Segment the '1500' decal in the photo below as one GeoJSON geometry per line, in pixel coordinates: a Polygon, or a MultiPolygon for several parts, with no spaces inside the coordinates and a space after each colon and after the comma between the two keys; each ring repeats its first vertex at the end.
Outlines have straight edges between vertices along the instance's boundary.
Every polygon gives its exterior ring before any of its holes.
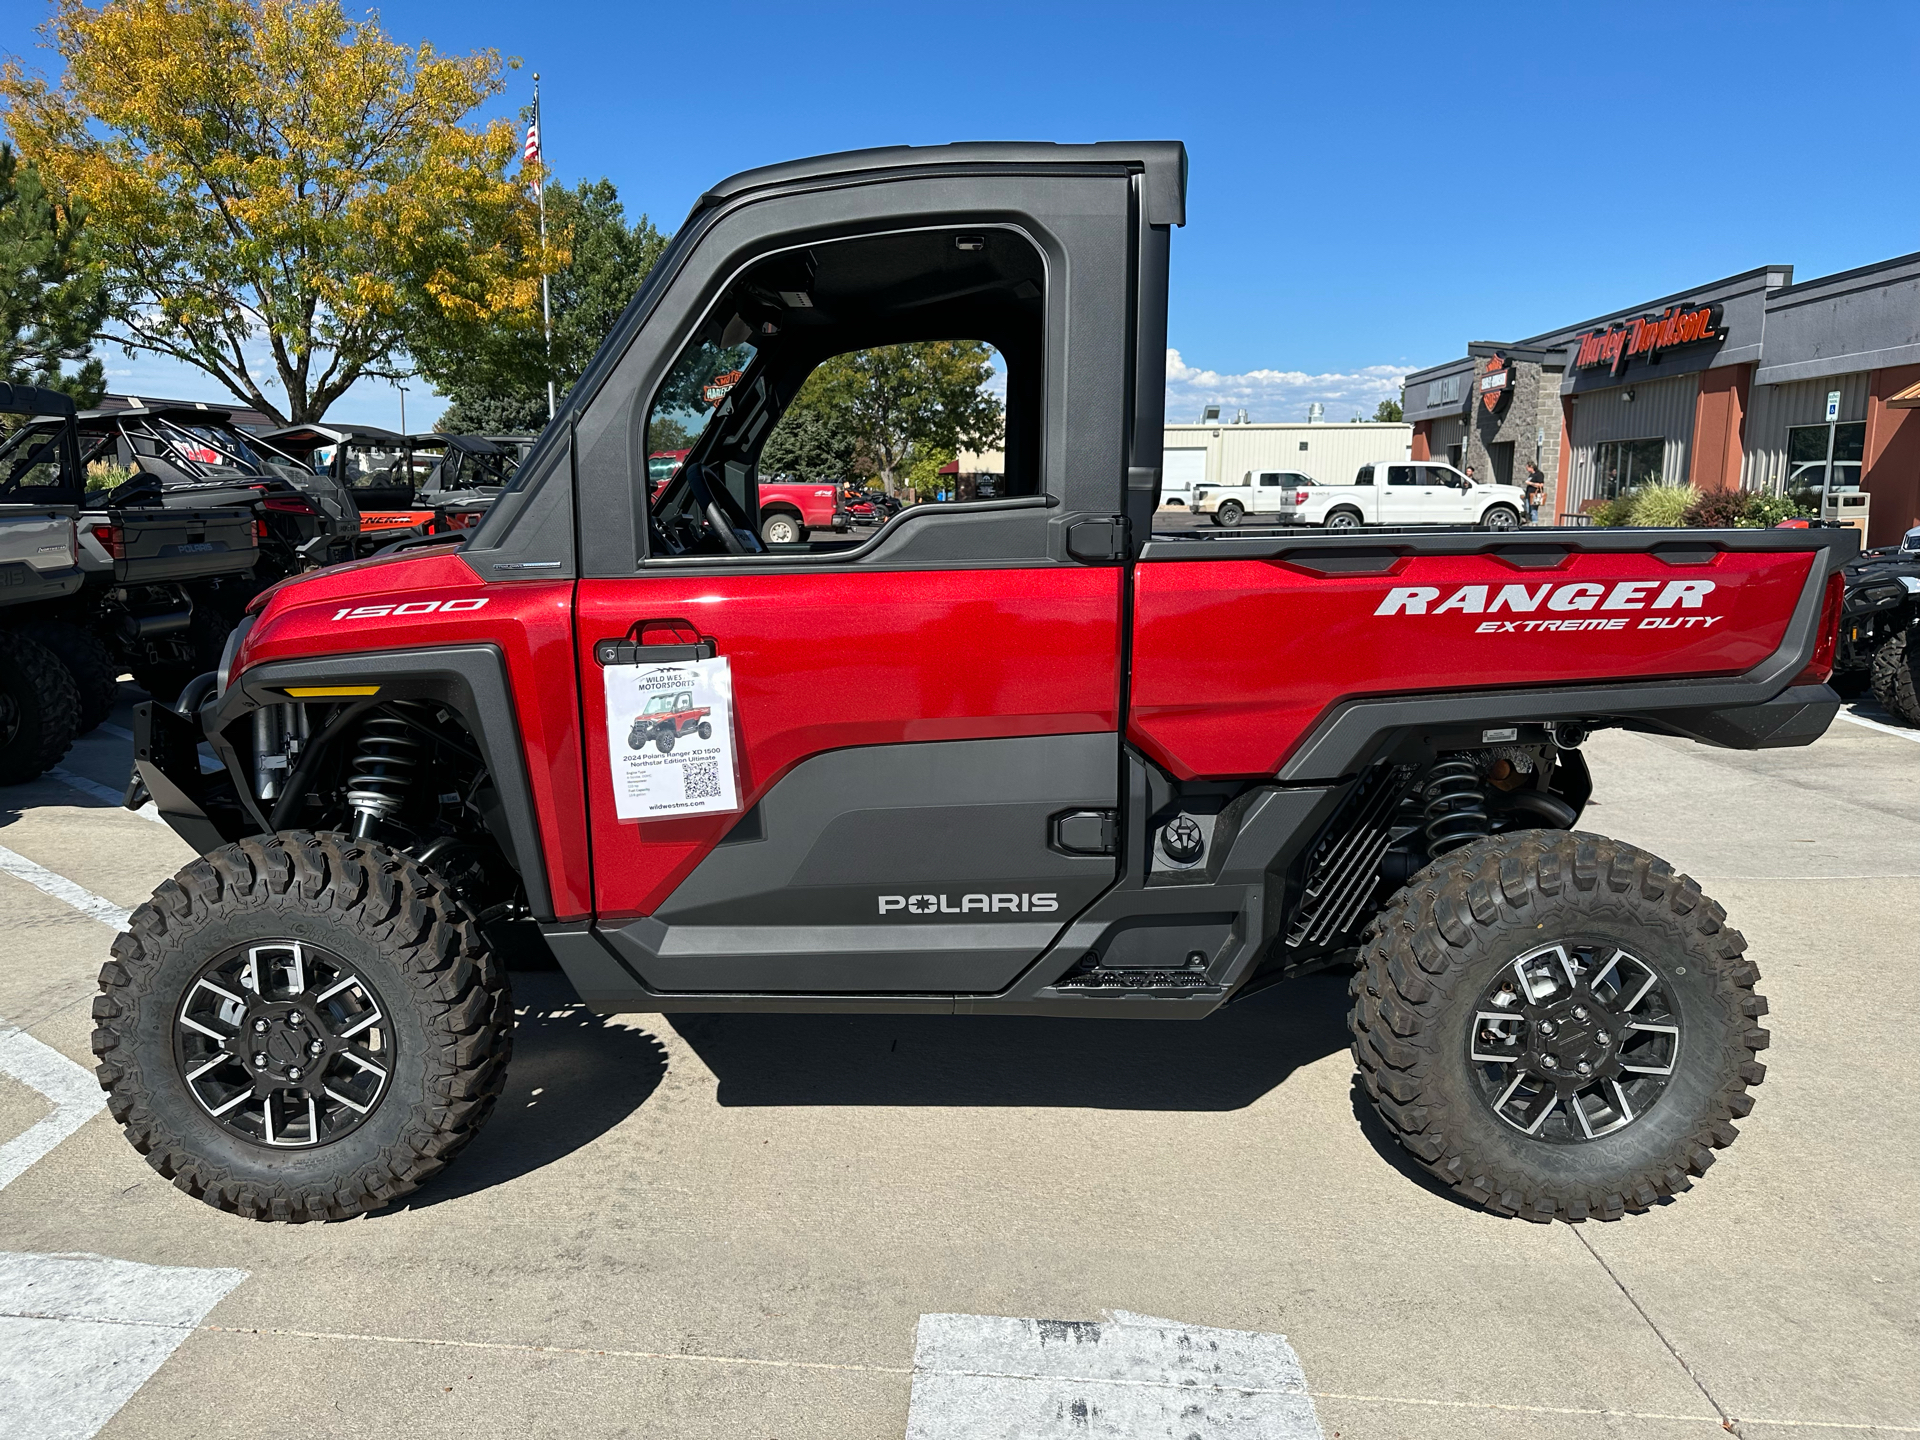
{"type": "Polygon", "coordinates": [[[437,612],[444,613],[480,610],[491,597],[479,597],[433,601],[418,601],[393,604],[377,604],[341,608],[331,618],[336,621],[423,615],[437,612]]]}

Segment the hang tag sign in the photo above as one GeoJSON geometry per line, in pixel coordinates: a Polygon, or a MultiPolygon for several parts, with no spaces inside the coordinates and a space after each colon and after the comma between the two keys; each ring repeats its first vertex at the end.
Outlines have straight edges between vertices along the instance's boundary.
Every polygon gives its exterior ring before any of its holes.
{"type": "Polygon", "coordinates": [[[728,659],[720,657],[672,664],[609,665],[604,668],[608,744],[616,816],[623,820],[732,811],[738,809],[731,680],[728,659]]]}

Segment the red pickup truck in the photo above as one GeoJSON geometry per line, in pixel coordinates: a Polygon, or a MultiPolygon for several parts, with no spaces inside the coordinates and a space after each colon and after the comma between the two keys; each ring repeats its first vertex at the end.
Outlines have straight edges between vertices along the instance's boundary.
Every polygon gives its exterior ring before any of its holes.
{"type": "MultiPolygon", "coordinates": [[[[840,503],[838,490],[834,485],[780,480],[761,480],[757,487],[758,503],[756,508],[759,536],[766,545],[787,545],[804,543],[810,530],[843,532],[851,528],[851,512],[840,503]]],[[[649,476],[655,498],[678,472],[689,451],[657,451],[649,456],[649,476]]]]}
{"type": "MultiPolygon", "coordinates": [[[[1828,680],[1851,530],[1403,529],[1152,533],[1160,485],[1170,238],[1185,218],[1185,150],[1176,144],[993,145],[864,151],[751,171],[708,190],[556,419],[478,528],[284,583],[255,602],[218,673],[137,715],[138,772],[165,819],[203,854],[136,911],[102,972],[93,1043],[113,1114],[152,1165],[207,1203],[253,1218],[314,1221],[387,1205],[432,1177],[472,1138],[501,1093],[515,1012],[491,927],[529,920],[588,1005],[614,1011],[846,1011],[1197,1019],[1288,978],[1334,966],[1352,974],[1352,1052],[1378,1114],[1420,1164],[1476,1204],[1536,1220],[1620,1217],[1688,1188],[1733,1137],[1765,1072],[1757,969],[1720,908],[1657,856],[1577,827],[1596,785],[1581,743],[1608,726],[1745,749],[1810,743],[1838,709],[1828,680]],[[767,545],[759,449],[815,365],[865,346],[976,337],[1008,359],[1004,494],[985,501],[915,506],[856,536],[767,545]],[[611,666],[718,659],[740,809],[620,819],[613,788],[632,711],[607,705],[611,666]],[[700,432],[656,494],[635,440],[663,407],[700,432]]],[[[689,802],[718,795],[710,756],[679,767],[689,802]]]]}

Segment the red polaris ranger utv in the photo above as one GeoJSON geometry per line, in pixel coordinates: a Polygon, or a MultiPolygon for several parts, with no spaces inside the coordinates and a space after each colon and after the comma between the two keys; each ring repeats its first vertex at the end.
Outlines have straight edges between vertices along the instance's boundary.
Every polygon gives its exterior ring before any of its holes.
{"type": "Polygon", "coordinates": [[[162,813],[203,854],[138,909],[102,971],[94,1045],[114,1116],[153,1166],[194,1197],[252,1218],[318,1220],[391,1204],[439,1170],[472,1138],[501,1093],[514,1015],[490,925],[530,918],[586,1004],[601,1011],[860,1010],[1188,1019],[1315,968],[1353,966],[1352,1050],[1384,1120],[1433,1175],[1493,1210],[1539,1220],[1619,1217],[1688,1187],[1748,1112],[1768,1037],[1745,942],[1695,884],[1649,853],[1576,828],[1593,785],[1580,745],[1598,727],[1629,727],[1738,748],[1808,744],[1837,710],[1827,679],[1851,530],[1150,531],[1160,488],[1169,239],[1184,219],[1185,153],[1179,144],[982,144],[848,153],[745,172],[704,194],[552,425],[478,528],[283,582],[254,601],[217,671],[139,717],[137,770],[162,813]],[[862,535],[768,548],[755,526],[758,455],[813,368],[860,348],[944,338],[987,342],[1006,362],[1005,494],[989,501],[916,506],[862,535]],[[715,701],[705,757],[624,749],[639,693],[674,672],[715,701]],[[685,465],[651,498],[649,433],[690,436],[685,465]],[[225,762],[202,776],[198,743],[225,762]]]}

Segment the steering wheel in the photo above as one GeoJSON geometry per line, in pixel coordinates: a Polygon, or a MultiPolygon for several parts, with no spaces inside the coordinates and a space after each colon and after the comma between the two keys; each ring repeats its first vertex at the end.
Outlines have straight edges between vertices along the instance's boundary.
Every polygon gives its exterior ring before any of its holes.
{"type": "Polygon", "coordinates": [[[688,465],[685,471],[691,493],[707,523],[729,553],[739,555],[764,553],[764,547],[750,526],[736,525],[732,496],[723,490],[717,492],[707,485],[703,465],[688,465]],[[743,534],[752,540],[751,546],[742,538],[743,534]]]}

